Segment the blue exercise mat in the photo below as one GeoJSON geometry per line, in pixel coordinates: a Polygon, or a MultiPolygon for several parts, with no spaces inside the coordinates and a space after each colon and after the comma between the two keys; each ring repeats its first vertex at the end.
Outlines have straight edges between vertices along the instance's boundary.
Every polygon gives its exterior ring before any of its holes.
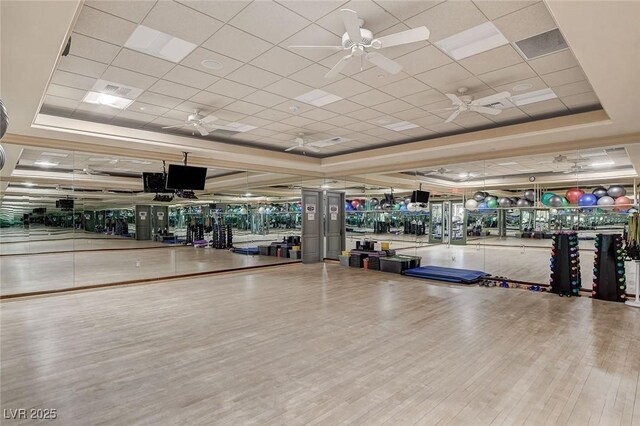
{"type": "Polygon", "coordinates": [[[234,249],[234,253],[240,254],[251,255],[255,255],[259,254],[259,250],[258,247],[240,247],[234,249]]]}
{"type": "Polygon", "coordinates": [[[436,280],[459,283],[468,284],[476,282],[489,274],[482,271],[471,270],[433,266],[425,266],[423,267],[413,268],[404,271],[404,275],[420,278],[436,280]]]}

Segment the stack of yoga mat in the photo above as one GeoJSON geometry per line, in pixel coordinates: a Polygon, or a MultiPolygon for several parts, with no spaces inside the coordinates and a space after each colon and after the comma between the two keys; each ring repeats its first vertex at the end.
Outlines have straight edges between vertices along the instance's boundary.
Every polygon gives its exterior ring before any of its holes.
{"type": "Polygon", "coordinates": [[[453,268],[434,266],[425,266],[416,268],[408,269],[403,272],[404,275],[419,278],[465,284],[471,284],[479,281],[489,275],[482,271],[453,268]]]}

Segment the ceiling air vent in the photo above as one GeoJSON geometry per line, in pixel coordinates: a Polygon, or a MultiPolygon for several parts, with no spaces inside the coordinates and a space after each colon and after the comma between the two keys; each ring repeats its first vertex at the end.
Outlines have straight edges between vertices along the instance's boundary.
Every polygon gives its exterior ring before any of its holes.
{"type": "Polygon", "coordinates": [[[568,46],[558,28],[515,42],[517,47],[525,58],[529,60],[553,53],[563,50],[568,49],[568,46]]]}
{"type": "Polygon", "coordinates": [[[141,89],[103,80],[97,80],[91,90],[95,92],[103,93],[111,95],[125,98],[130,99],[134,99],[138,97],[143,92],[141,89]]]}

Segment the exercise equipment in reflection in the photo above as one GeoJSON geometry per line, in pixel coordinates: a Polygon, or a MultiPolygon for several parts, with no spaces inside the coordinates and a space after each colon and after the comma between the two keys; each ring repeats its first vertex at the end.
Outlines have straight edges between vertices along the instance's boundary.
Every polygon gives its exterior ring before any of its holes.
{"type": "Polygon", "coordinates": [[[226,249],[233,248],[233,230],[231,224],[217,223],[211,225],[212,237],[209,244],[211,248],[220,249],[226,249]]]}
{"type": "Polygon", "coordinates": [[[624,304],[634,307],[640,307],[640,221],[640,214],[636,212],[629,216],[627,226],[625,229],[624,240],[624,246],[625,260],[634,261],[635,265],[635,296],[634,300],[627,300],[624,304]]]}
{"type": "Polygon", "coordinates": [[[617,234],[597,234],[594,243],[595,249],[593,273],[593,278],[592,297],[598,299],[610,301],[623,302],[626,300],[626,285],[623,240],[621,235],[617,234]]]}
{"type": "Polygon", "coordinates": [[[561,296],[579,296],[579,292],[581,287],[581,281],[578,242],[577,233],[573,232],[565,233],[559,232],[552,235],[552,248],[550,262],[551,275],[549,291],[557,294],[561,296]]]}

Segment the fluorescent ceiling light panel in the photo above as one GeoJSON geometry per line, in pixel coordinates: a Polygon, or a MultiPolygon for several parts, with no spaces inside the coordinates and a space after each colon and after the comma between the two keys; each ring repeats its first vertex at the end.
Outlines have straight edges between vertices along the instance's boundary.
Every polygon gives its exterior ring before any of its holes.
{"type": "Polygon", "coordinates": [[[601,162],[595,162],[590,164],[591,167],[596,167],[596,168],[609,166],[614,165],[615,165],[615,162],[613,161],[603,161],[601,162]]]}
{"type": "Polygon", "coordinates": [[[42,151],[41,156],[56,157],[64,157],[64,158],[68,157],[68,154],[59,153],[49,152],[43,152],[42,151]]]}
{"type": "Polygon", "coordinates": [[[125,47],[167,60],[177,63],[183,59],[195,49],[197,45],[162,32],[142,25],[139,25],[131,35],[125,44],[125,47]]]}
{"type": "Polygon", "coordinates": [[[258,127],[238,122],[232,122],[224,126],[229,128],[233,131],[242,132],[247,132],[257,128],[258,127]]]}
{"type": "Polygon", "coordinates": [[[54,162],[42,160],[39,160],[34,162],[34,165],[42,167],[52,167],[57,166],[60,164],[58,162],[54,162]]]}
{"type": "Polygon", "coordinates": [[[499,166],[505,166],[516,165],[519,163],[515,162],[505,162],[503,163],[498,163],[499,166]]]}
{"type": "Polygon", "coordinates": [[[390,130],[397,131],[402,131],[410,129],[419,127],[418,125],[406,121],[402,121],[402,122],[393,123],[385,126],[382,126],[390,130]]]}
{"type": "Polygon", "coordinates": [[[88,103],[107,106],[114,108],[121,109],[125,109],[134,102],[133,100],[120,97],[103,93],[89,91],[83,100],[83,102],[88,103]]]}
{"type": "Polygon", "coordinates": [[[557,96],[553,90],[549,88],[546,88],[535,91],[513,96],[509,98],[516,106],[520,106],[552,99],[557,98],[557,96]]]}
{"type": "Polygon", "coordinates": [[[299,96],[295,99],[302,102],[316,106],[320,107],[337,101],[342,99],[344,99],[340,97],[319,89],[316,89],[309,92],[299,96]]]}
{"type": "Polygon", "coordinates": [[[458,60],[478,54],[509,43],[505,37],[492,22],[487,22],[470,29],[461,32],[434,43],[438,47],[454,59],[458,60]]]}

